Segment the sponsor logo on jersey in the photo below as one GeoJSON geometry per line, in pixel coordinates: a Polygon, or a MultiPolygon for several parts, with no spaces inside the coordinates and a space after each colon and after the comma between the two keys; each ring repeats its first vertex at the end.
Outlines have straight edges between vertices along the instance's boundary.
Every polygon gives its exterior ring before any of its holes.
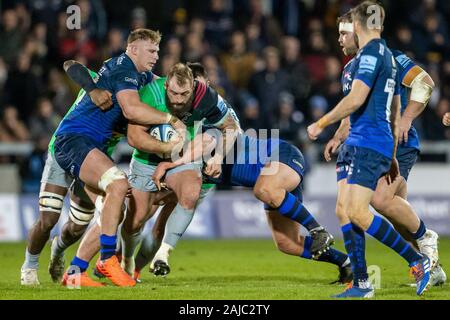
{"type": "Polygon", "coordinates": [[[410,62],[412,61],[404,54],[402,54],[400,55],[395,58],[398,63],[404,68],[408,65],[409,61],[410,62]]]}
{"type": "Polygon", "coordinates": [[[192,113],[187,112],[186,111],[180,120],[184,123],[187,123],[188,119],[192,116],[192,113]]]}
{"type": "Polygon", "coordinates": [[[377,58],[373,56],[369,55],[362,55],[361,58],[359,66],[359,71],[371,73],[375,71],[376,66],[377,62],[377,58]]]}
{"type": "Polygon", "coordinates": [[[296,159],[292,159],[292,162],[296,164],[298,166],[303,170],[304,170],[304,168],[302,164],[297,160],[296,159]]]}
{"type": "Polygon", "coordinates": [[[125,77],[124,81],[127,82],[133,83],[133,84],[137,86],[139,85],[137,80],[132,78],[126,77],[125,77]]]}

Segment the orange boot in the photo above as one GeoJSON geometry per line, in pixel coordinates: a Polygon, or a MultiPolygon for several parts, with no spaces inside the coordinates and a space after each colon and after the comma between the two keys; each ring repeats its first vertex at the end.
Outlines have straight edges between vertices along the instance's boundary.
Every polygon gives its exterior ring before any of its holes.
{"type": "Polygon", "coordinates": [[[68,275],[66,271],[63,276],[62,282],[61,282],[63,286],[74,288],[79,287],[101,287],[105,286],[103,283],[95,281],[89,277],[87,273],[86,272],[78,273],[74,273],[70,275],[68,275]]]}
{"type": "Polygon", "coordinates": [[[116,256],[115,255],[110,258],[105,260],[101,260],[97,261],[96,266],[97,270],[111,280],[115,285],[123,287],[132,287],[136,285],[136,281],[129,275],[123,270],[116,256]]]}

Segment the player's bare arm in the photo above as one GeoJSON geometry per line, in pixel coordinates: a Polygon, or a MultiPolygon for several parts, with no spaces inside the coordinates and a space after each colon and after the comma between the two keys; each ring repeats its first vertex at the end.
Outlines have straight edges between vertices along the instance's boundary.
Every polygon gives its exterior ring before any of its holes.
{"type": "Polygon", "coordinates": [[[91,99],[94,104],[102,110],[108,110],[112,105],[112,94],[107,90],[102,89],[98,88],[90,75],[88,70],[83,65],[78,62],[74,60],[69,60],[64,62],[63,67],[68,76],[75,82],[79,85],[87,92],[91,99]]]}
{"type": "Polygon", "coordinates": [[[362,106],[368,96],[370,92],[370,88],[362,81],[357,79],[352,84],[352,88],[349,94],[342,99],[336,106],[336,107],[316,122],[308,126],[308,134],[311,140],[316,140],[322,132],[324,128],[348,116],[354,112],[362,106]]]}
{"type": "Polygon", "coordinates": [[[401,106],[400,95],[395,95],[392,102],[391,107],[391,115],[390,120],[391,128],[394,140],[394,147],[393,151],[391,167],[387,175],[386,174],[387,183],[390,184],[394,182],[396,178],[399,174],[399,166],[398,162],[396,158],[398,144],[399,130],[399,125],[401,116],[400,114],[401,106]]]}
{"type": "Polygon", "coordinates": [[[348,136],[350,127],[350,121],[349,117],[345,117],[347,118],[342,119],[340,125],[332,139],[329,140],[324,149],[324,158],[328,163],[331,159],[331,154],[336,154],[338,148],[345,140],[348,136]]]}
{"type": "Polygon", "coordinates": [[[207,165],[204,173],[214,178],[220,176],[223,159],[233,146],[236,140],[237,136],[241,131],[240,125],[230,112],[228,113],[223,123],[217,128],[221,130],[222,135],[222,139],[217,140],[216,154],[212,158],[207,161],[207,165]]]}
{"type": "Polygon", "coordinates": [[[408,71],[401,83],[412,90],[408,104],[401,117],[399,125],[399,143],[406,142],[408,141],[408,133],[414,120],[423,112],[430,98],[435,85],[428,73],[418,66],[414,66],[408,71]]]}
{"type": "Polygon", "coordinates": [[[155,183],[158,189],[161,190],[161,180],[167,171],[178,166],[200,160],[203,157],[210,154],[210,150],[216,148],[217,140],[213,137],[207,133],[198,134],[189,144],[182,156],[172,162],[160,162],[157,167],[152,177],[152,179],[155,183]]]}
{"type": "Polygon", "coordinates": [[[116,95],[117,99],[120,106],[125,117],[130,121],[137,124],[146,125],[150,125],[168,123],[172,125],[176,130],[185,130],[185,126],[179,119],[175,117],[170,114],[159,111],[154,108],[150,108],[145,104],[141,102],[139,95],[137,90],[127,89],[119,91],[116,95]]]}
{"type": "Polygon", "coordinates": [[[168,142],[163,142],[152,137],[148,132],[149,127],[141,125],[128,123],[127,132],[127,139],[130,146],[141,151],[151,153],[171,153],[173,148],[181,141],[179,139],[172,140],[168,142]]]}

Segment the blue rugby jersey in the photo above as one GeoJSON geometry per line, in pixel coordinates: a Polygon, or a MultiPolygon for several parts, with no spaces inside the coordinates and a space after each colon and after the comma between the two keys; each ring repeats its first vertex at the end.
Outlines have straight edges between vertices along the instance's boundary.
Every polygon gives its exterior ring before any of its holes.
{"type": "Polygon", "coordinates": [[[148,83],[152,81],[154,75],[150,72],[145,72],[139,73],[130,58],[124,53],[119,56],[106,61],[98,73],[97,87],[103,89],[109,90],[112,94],[113,107],[106,111],[101,111],[91,100],[89,96],[85,95],[74,107],[70,113],[62,120],[56,132],[56,135],[69,134],[79,134],[88,136],[102,144],[106,143],[112,136],[115,127],[125,120],[120,106],[117,100],[116,95],[119,91],[127,89],[138,90],[148,83]]]}
{"type": "MultiPolygon", "coordinates": [[[[394,55],[398,69],[399,75],[399,79],[401,86],[401,114],[403,114],[407,106],[408,102],[408,88],[402,84],[403,80],[410,69],[416,65],[409,57],[402,52],[398,50],[392,50],[392,54],[394,55]]],[[[411,127],[408,133],[408,142],[406,143],[404,142],[398,145],[398,149],[405,148],[414,148],[420,150],[420,146],[418,134],[414,126],[411,127]]]]}
{"type": "Polygon", "coordinates": [[[239,186],[252,187],[254,186],[259,176],[262,169],[272,156],[273,151],[278,148],[282,140],[276,139],[259,139],[243,134],[239,134],[235,142],[234,155],[234,163],[231,168],[230,184],[239,186]]]}
{"type": "Polygon", "coordinates": [[[347,96],[348,94],[351,90],[354,76],[355,66],[355,58],[352,58],[344,67],[344,68],[342,72],[341,81],[342,89],[344,96],[347,96]]]}
{"type": "Polygon", "coordinates": [[[345,142],[346,145],[364,147],[378,152],[391,159],[394,145],[393,136],[390,126],[390,115],[393,96],[400,94],[397,68],[394,57],[383,39],[373,39],[365,47],[360,50],[354,59],[355,68],[353,80],[361,80],[372,90],[366,100],[360,108],[350,115],[350,133],[345,142]]]}

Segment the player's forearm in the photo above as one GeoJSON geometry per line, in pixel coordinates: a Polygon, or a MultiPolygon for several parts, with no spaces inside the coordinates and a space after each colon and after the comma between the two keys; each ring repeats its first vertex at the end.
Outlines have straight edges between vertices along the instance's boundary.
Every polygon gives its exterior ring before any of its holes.
{"type": "Polygon", "coordinates": [[[399,124],[401,115],[400,113],[401,105],[400,100],[400,96],[398,95],[396,96],[394,96],[394,97],[391,108],[391,114],[390,121],[392,133],[393,134],[394,144],[393,156],[394,158],[397,152],[398,143],[399,131],[399,124]]]}
{"type": "Polygon", "coordinates": [[[427,105],[416,101],[410,100],[401,117],[407,119],[411,122],[417,118],[424,110],[426,106],[427,105]]]}
{"type": "Polygon", "coordinates": [[[149,108],[149,106],[141,102],[136,102],[133,104],[125,106],[127,107],[122,107],[123,114],[130,122],[142,125],[150,125],[170,123],[173,118],[170,114],[162,112],[153,108],[149,108]]]}
{"type": "Polygon", "coordinates": [[[318,122],[319,127],[323,128],[347,117],[352,113],[358,109],[362,104],[359,100],[354,98],[349,94],[341,100],[335,108],[321,118],[318,122]]]}
{"type": "Polygon", "coordinates": [[[349,117],[345,117],[347,118],[342,119],[339,127],[335,133],[334,138],[340,141],[340,142],[344,142],[347,138],[349,133],[350,124],[350,120],[349,117]]]}
{"type": "Polygon", "coordinates": [[[97,87],[90,74],[88,70],[81,64],[74,60],[65,61],[63,67],[68,76],[83,89],[88,93],[97,88],[97,87]]]}
{"type": "Polygon", "coordinates": [[[174,166],[179,166],[185,164],[186,164],[200,160],[204,155],[205,148],[203,148],[202,134],[198,134],[192,141],[190,141],[186,149],[186,152],[183,152],[183,156],[173,161],[174,166]]]}
{"type": "Polygon", "coordinates": [[[138,150],[143,152],[152,153],[167,153],[171,151],[171,147],[170,144],[163,142],[151,137],[148,133],[144,132],[140,133],[132,133],[128,132],[127,138],[129,145],[138,150]]]}

